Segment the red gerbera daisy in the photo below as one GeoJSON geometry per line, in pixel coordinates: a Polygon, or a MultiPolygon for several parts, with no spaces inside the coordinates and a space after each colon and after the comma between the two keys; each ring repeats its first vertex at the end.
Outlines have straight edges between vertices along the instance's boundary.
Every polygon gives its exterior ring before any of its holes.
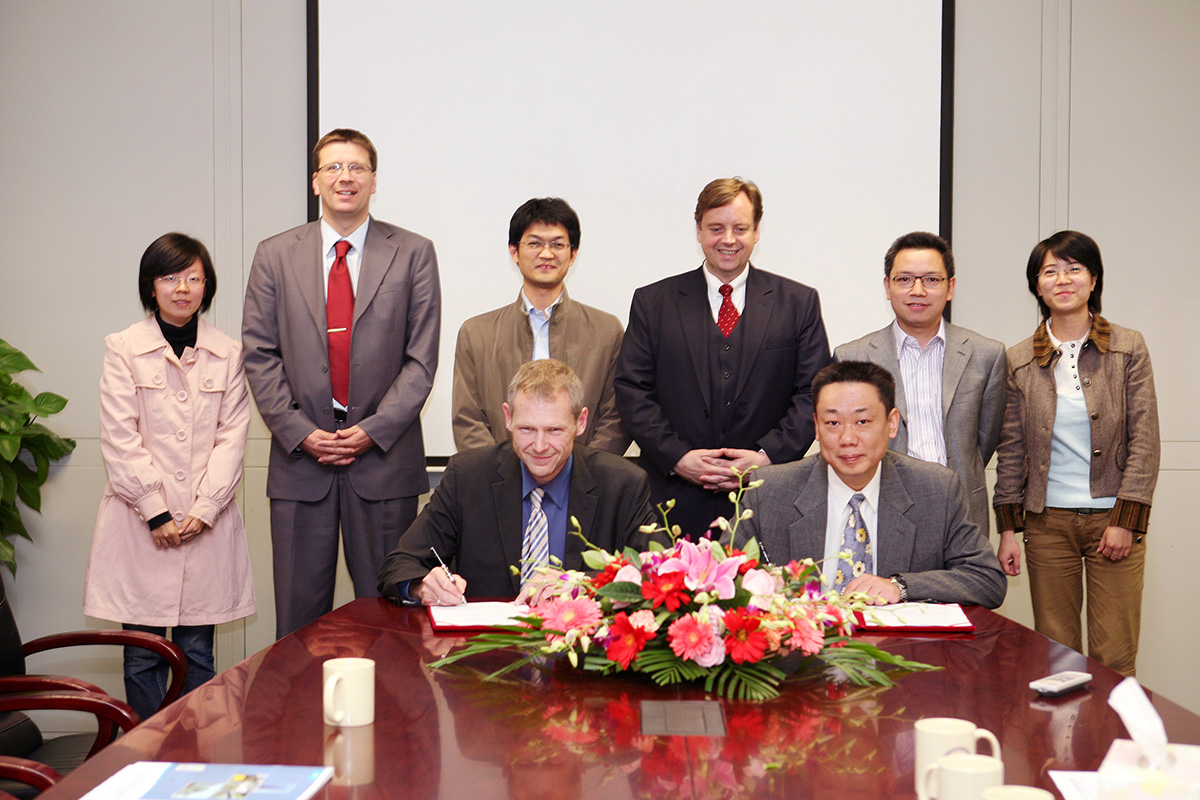
{"type": "Polygon", "coordinates": [[[724,619],[726,634],[724,638],[727,652],[736,663],[755,663],[763,657],[769,644],[764,632],[760,630],[761,614],[739,607],[726,612],[724,619]]]}
{"type": "Polygon", "coordinates": [[[691,598],[686,589],[684,572],[678,571],[658,575],[642,584],[642,593],[644,598],[651,600],[654,609],[664,604],[669,611],[674,612],[682,605],[690,602],[691,598]]]}
{"type": "Polygon", "coordinates": [[[616,614],[612,623],[609,628],[611,637],[606,650],[607,658],[620,664],[623,669],[627,669],[632,661],[644,647],[647,639],[654,638],[655,634],[634,626],[630,623],[626,612],[622,611],[616,614]]]}

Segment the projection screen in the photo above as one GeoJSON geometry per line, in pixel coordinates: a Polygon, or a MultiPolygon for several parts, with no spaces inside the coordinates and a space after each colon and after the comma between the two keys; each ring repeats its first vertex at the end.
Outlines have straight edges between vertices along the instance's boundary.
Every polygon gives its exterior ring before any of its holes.
{"type": "Polygon", "coordinates": [[[914,229],[938,231],[941,145],[942,0],[795,2],[692,0],[399,3],[381,0],[318,0],[316,108],[310,110],[320,133],[334,127],[356,127],[372,138],[381,155],[372,215],[432,238],[439,254],[442,291],[441,355],[435,386],[422,418],[430,457],[451,455],[450,395],[455,338],[463,320],[516,300],[521,278],[506,249],[511,212],[532,196],[566,198],[582,218],[581,250],[566,284],[573,298],[626,318],[635,288],[702,264],[692,215],[699,190],[712,178],[736,175],[755,181],[763,191],[765,213],[753,264],[818,288],[831,345],[861,336],[892,319],[882,288],[882,256],[894,237],[914,229]]]}

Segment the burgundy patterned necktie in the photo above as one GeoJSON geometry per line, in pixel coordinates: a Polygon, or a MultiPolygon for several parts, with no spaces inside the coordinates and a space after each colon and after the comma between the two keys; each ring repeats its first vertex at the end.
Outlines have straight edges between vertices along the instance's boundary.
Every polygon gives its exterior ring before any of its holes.
{"type": "Polygon", "coordinates": [[[719,287],[719,292],[723,298],[718,313],[717,323],[723,335],[728,338],[739,321],[740,316],[731,299],[733,288],[730,284],[724,284],[719,287]]]}
{"type": "Polygon", "coordinates": [[[349,367],[354,303],[353,290],[349,274],[346,255],[351,246],[348,240],[340,240],[335,245],[336,256],[329,274],[327,290],[327,329],[329,363],[333,398],[344,407],[348,405],[349,367]]]}

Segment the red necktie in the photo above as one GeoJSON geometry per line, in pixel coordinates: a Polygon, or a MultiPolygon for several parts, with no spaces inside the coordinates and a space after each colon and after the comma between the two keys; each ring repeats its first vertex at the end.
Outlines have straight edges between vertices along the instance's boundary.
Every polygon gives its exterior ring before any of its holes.
{"type": "Polygon", "coordinates": [[[731,299],[733,288],[730,284],[724,284],[719,287],[719,292],[723,298],[718,312],[717,323],[723,335],[728,338],[739,320],[739,314],[731,299]]]}
{"type": "Polygon", "coordinates": [[[328,351],[333,398],[343,406],[348,406],[349,368],[354,302],[353,289],[349,274],[346,255],[352,245],[346,240],[340,240],[335,245],[336,256],[329,274],[327,290],[327,321],[328,351]]]}

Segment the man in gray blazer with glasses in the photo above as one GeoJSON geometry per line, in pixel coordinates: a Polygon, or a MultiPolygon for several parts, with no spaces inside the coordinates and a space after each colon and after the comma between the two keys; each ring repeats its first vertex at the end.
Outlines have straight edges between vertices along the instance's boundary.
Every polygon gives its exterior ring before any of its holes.
{"type": "Polygon", "coordinates": [[[895,321],[885,328],[834,349],[834,361],[861,360],[878,364],[892,373],[896,384],[896,404],[900,417],[900,427],[890,446],[894,451],[947,466],[960,476],[966,489],[971,519],[986,536],[991,522],[984,470],[999,443],[1005,403],[1006,357],[1003,343],[942,320],[944,309],[953,296],[956,282],[953,255],[947,242],[933,233],[913,232],[897,238],[885,255],[884,289],[895,313],[895,321]]]}
{"type": "Polygon", "coordinates": [[[357,130],[337,129],[325,135],[313,150],[312,192],[321,198],[322,218],[263,241],[256,251],[248,283],[243,318],[244,367],[260,412],[272,435],[267,490],[270,498],[277,636],[282,637],[332,609],[340,530],[346,562],[358,597],[376,596],[376,568],[416,517],[418,496],[428,490],[420,412],[430,392],[437,364],[440,326],[440,291],[435,250],[428,239],[370,217],[369,204],[376,187],[377,154],[369,139],[357,130]]]}

